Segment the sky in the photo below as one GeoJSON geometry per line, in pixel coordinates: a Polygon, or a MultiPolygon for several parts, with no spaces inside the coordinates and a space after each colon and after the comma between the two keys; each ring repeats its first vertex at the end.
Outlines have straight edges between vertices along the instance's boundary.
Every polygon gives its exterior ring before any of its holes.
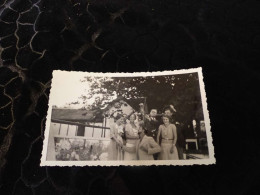
{"type": "MultiPolygon", "coordinates": [[[[88,95],[88,90],[90,89],[90,85],[91,84],[86,81],[81,83],[81,80],[85,80],[86,73],[82,72],[74,72],[58,71],[54,71],[53,73],[53,77],[51,87],[51,91],[50,95],[49,106],[56,106],[59,108],[71,108],[76,109],[80,108],[85,107],[94,103],[96,97],[101,96],[101,94],[97,94],[87,100],[87,104],[83,104],[83,100],[80,97],[83,95],[88,95]],[[69,105],[69,103],[76,102],[77,102],[78,100],[79,104],[73,104],[69,105]]],[[[111,98],[114,99],[116,98],[116,95],[111,98]]],[[[103,76],[102,74],[98,77],[103,76]]]]}
{"type": "Polygon", "coordinates": [[[80,80],[84,78],[84,74],[70,74],[70,72],[60,72],[59,74],[55,74],[52,81],[52,85],[50,97],[50,103],[59,107],[63,107],[67,106],[71,108],[80,108],[83,106],[82,101],[78,101],[81,103],[77,105],[66,105],[66,103],[76,102],[76,101],[80,100],[79,98],[82,94],[86,94],[89,88],[89,86],[87,82],[80,82],[80,80]]]}

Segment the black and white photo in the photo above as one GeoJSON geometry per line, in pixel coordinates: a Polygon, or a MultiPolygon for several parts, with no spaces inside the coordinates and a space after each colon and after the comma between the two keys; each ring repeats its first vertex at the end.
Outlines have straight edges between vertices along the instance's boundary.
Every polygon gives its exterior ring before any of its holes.
{"type": "Polygon", "coordinates": [[[161,72],[133,73],[96,73],[78,72],[54,71],[49,102],[49,108],[46,123],[45,137],[41,162],[41,166],[93,166],[98,165],[107,166],[130,165],[182,165],[205,164],[214,164],[215,160],[210,127],[210,123],[201,68],[193,69],[161,72]]]}

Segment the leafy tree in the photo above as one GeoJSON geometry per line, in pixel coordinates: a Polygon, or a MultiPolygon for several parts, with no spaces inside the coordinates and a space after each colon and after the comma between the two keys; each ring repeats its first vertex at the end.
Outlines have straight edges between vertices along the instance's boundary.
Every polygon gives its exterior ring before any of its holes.
{"type": "Polygon", "coordinates": [[[171,104],[175,107],[177,111],[176,116],[177,120],[183,122],[191,121],[192,119],[203,120],[203,116],[199,83],[198,77],[198,73],[188,73],[190,74],[172,75],[168,76],[130,77],[85,77],[80,82],[88,82],[90,86],[88,92],[80,97],[83,101],[83,103],[87,103],[89,100],[94,98],[95,100],[92,104],[88,106],[88,109],[101,108],[105,107],[115,98],[121,96],[127,99],[129,99],[145,97],[149,109],[156,108],[160,112],[162,112],[164,107],[171,104]]]}

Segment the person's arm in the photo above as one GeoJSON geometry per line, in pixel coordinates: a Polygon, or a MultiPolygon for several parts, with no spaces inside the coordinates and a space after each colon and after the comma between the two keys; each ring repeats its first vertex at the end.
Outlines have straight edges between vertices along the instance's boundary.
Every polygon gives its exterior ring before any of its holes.
{"type": "Polygon", "coordinates": [[[175,125],[172,125],[173,134],[174,138],[173,141],[173,145],[176,145],[177,141],[177,130],[175,125]]]}
{"type": "Polygon", "coordinates": [[[148,150],[148,154],[151,155],[157,153],[159,153],[161,150],[161,146],[160,148],[159,144],[156,143],[153,138],[149,138],[148,150]]]}
{"type": "Polygon", "coordinates": [[[125,134],[127,139],[135,139],[139,137],[137,136],[136,136],[132,134],[131,133],[132,129],[130,128],[132,128],[130,124],[127,124],[125,127],[125,134]]]}
{"type": "Polygon", "coordinates": [[[149,121],[149,117],[146,113],[146,115],[144,115],[144,119],[143,122],[144,120],[144,125],[145,127],[149,126],[150,120],[149,121]]]}
{"type": "Polygon", "coordinates": [[[129,147],[122,145],[122,149],[127,152],[131,153],[135,153],[136,151],[136,146],[129,147]]]}
{"type": "Polygon", "coordinates": [[[123,143],[122,143],[120,139],[119,141],[119,139],[115,137],[114,140],[116,143],[116,144],[121,146],[123,143]]]}
{"type": "Polygon", "coordinates": [[[114,124],[112,126],[111,124],[110,131],[110,138],[115,140],[116,138],[115,132],[115,128],[116,128],[114,124]]]}
{"type": "Polygon", "coordinates": [[[151,121],[150,117],[148,116],[150,115],[145,114],[144,117],[144,122],[151,121]]]}
{"type": "Polygon", "coordinates": [[[162,130],[160,125],[159,127],[159,130],[157,136],[157,142],[159,145],[160,141],[160,135],[162,130]]]}

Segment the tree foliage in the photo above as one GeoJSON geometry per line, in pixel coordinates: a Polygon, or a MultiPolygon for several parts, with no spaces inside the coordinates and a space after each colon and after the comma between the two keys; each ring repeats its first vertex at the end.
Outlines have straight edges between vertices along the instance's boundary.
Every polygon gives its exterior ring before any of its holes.
{"type": "Polygon", "coordinates": [[[136,77],[86,77],[80,82],[88,82],[90,88],[87,93],[81,96],[82,102],[86,102],[90,99],[96,98],[95,99],[94,103],[90,105],[88,109],[99,108],[105,108],[113,99],[113,98],[121,96],[127,99],[132,99],[145,97],[149,109],[156,108],[160,112],[162,112],[164,107],[171,104],[177,109],[176,117],[178,121],[191,121],[192,119],[203,120],[202,108],[200,90],[198,77],[198,73],[192,73],[190,74],[160,76],[136,77]]]}

